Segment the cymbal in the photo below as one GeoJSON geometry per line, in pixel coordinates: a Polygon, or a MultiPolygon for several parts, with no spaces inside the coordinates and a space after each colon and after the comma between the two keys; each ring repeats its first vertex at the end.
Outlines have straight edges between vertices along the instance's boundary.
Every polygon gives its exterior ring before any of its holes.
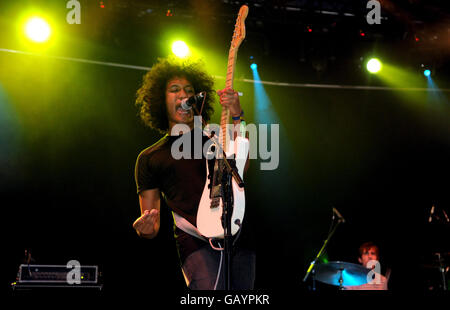
{"type": "Polygon", "coordinates": [[[349,286],[361,285],[367,283],[367,275],[370,270],[360,265],[339,261],[335,261],[333,262],[329,262],[325,264],[320,264],[316,265],[315,270],[315,278],[319,281],[328,284],[339,286],[340,285],[339,281],[342,273],[342,285],[349,286]]]}

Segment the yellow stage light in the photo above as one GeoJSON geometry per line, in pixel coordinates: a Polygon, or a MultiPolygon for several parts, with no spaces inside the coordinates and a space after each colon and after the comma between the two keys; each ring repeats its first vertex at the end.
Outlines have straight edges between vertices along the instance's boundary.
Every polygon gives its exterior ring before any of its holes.
{"type": "Polygon", "coordinates": [[[49,24],[43,19],[39,17],[33,17],[28,20],[25,25],[25,33],[27,37],[31,40],[35,42],[42,43],[47,41],[50,37],[51,33],[51,29],[49,24]]]}

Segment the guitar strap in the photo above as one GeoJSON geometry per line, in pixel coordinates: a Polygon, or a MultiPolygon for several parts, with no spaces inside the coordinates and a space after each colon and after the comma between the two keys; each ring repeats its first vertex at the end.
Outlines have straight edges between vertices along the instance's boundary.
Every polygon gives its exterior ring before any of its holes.
{"type": "MultiPolygon", "coordinates": [[[[172,211],[172,213],[175,225],[180,229],[185,232],[193,236],[206,242],[210,241],[200,233],[198,229],[183,217],[176,213],[176,212],[172,211]]],[[[210,135],[209,128],[207,125],[203,131],[204,134],[209,137],[210,135]]]]}
{"type": "Polygon", "coordinates": [[[175,224],[178,228],[187,233],[202,240],[208,243],[208,239],[201,235],[197,228],[184,218],[175,212],[173,210],[172,212],[175,224]]]}

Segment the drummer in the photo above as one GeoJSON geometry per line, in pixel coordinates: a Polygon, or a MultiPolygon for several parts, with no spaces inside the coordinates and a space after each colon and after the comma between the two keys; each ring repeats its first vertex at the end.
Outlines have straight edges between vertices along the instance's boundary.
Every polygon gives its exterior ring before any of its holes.
{"type": "Polygon", "coordinates": [[[386,276],[381,275],[380,271],[379,258],[379,247],[372,242],[364,242],[359,248],[359,253],[358,262],[365,267],[372,270],[373,279],[366,284],[361,285],[357,286],[346,286],[345,289],[350,290],[388,290],[388,282],[390,270],[387,271],[386,276]]]}

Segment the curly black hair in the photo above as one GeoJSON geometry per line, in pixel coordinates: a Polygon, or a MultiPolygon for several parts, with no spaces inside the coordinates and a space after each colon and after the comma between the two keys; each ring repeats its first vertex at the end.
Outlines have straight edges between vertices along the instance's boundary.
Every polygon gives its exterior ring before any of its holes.
{"type": "Polygon", "coordinates": [[[182,59],[170,56],[166,58],[159,58],[156,64],[152,66],[151,70],[144,75],[142,85],[137,92],[136,104],[139,108],[139,114],[144,124],[165,134],[169,128],[165,97],[167,84],[173,77],[182,77],[188,80],[192,85],[195,91],[204,91],[207,93],[202,112],[202,117],[207,123],[214,111],[212,105],[215,99],[214,78],[206,72],[202,61],[189,58],[182,59]]]}

